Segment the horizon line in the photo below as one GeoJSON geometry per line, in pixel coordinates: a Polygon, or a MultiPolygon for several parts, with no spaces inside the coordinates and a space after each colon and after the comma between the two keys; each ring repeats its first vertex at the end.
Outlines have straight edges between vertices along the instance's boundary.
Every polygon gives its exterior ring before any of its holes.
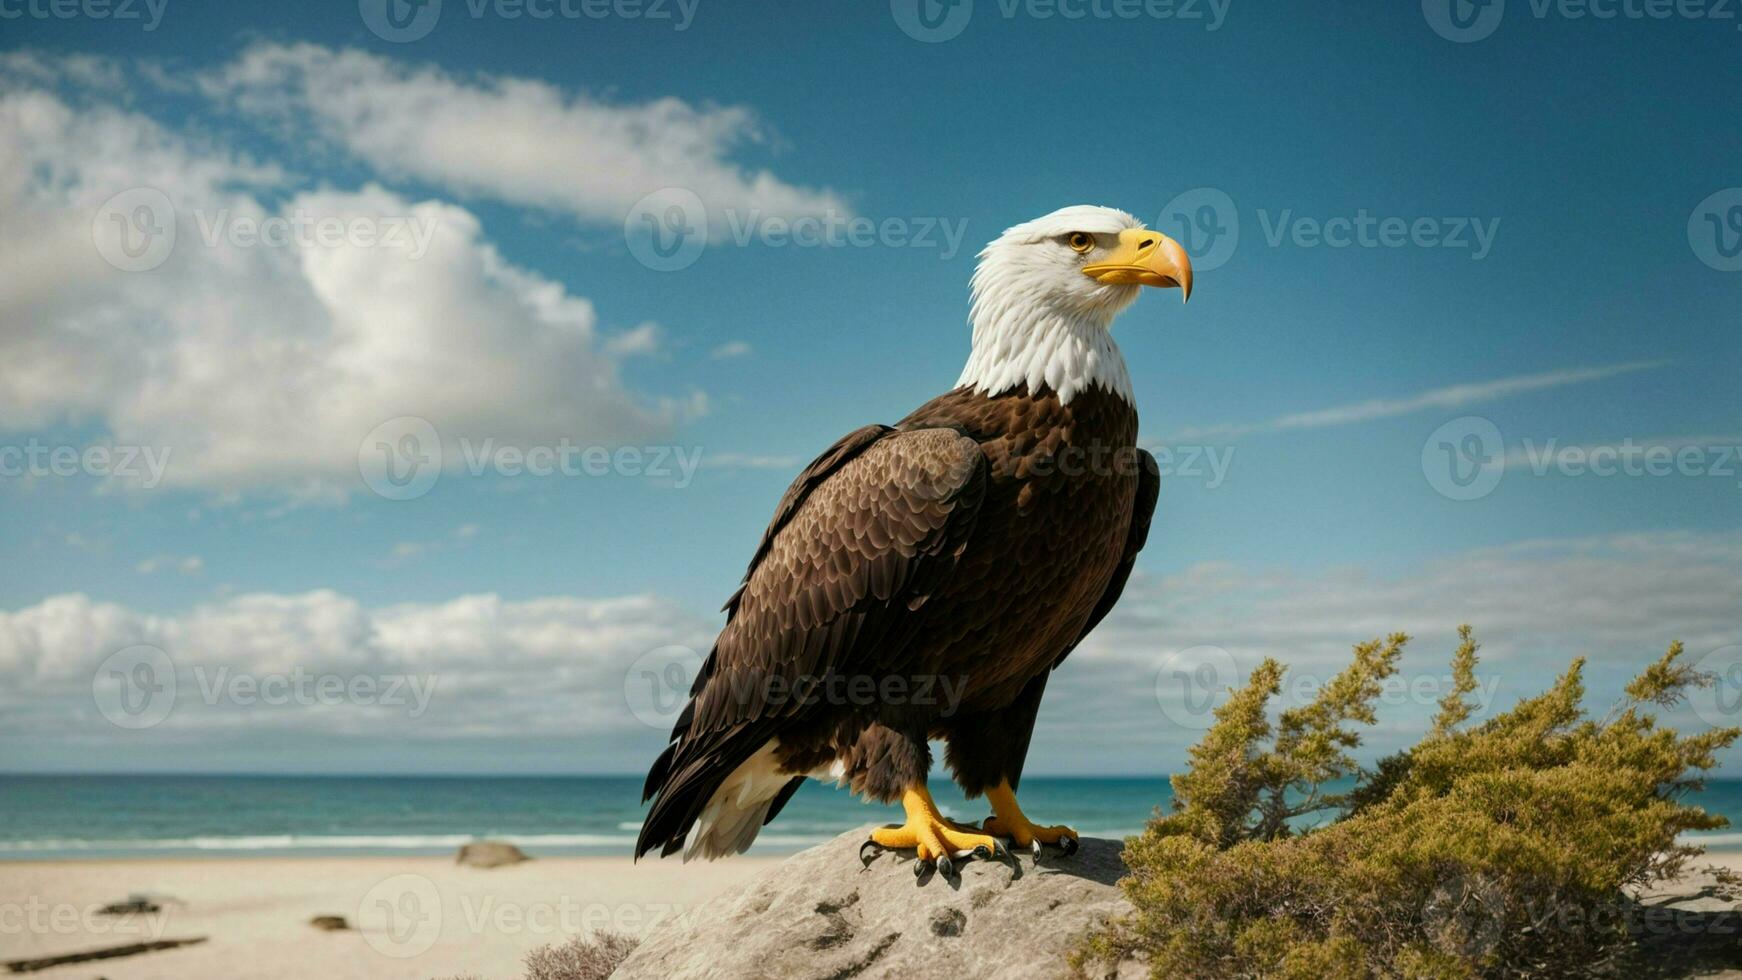
{"type": "MultiPolygon", "coordinates": [[[[641,780],[645,778],[645,772],[421,772],[353,771],[329,772],[301,771],[282,772],[253,770],[156,770],[134,771],[28,770],[0,770],[0,778],[18,777],[139,777],[188,776],[271,778],[293,777],[304,778],[421,778],[492,779],[533,778],[617,778],[641,780]]],[[[1167,779],[1174,773],[1076,773],[1068,774],[1026,773],[1025,779],[1167,779]]]]}

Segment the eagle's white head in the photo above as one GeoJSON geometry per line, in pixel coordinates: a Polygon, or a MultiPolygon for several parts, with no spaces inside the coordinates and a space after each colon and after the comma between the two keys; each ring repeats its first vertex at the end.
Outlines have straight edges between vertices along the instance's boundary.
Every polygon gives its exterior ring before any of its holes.
{"type": "Polygon", "coordinates": [[[981,251],[971,287],[972,351],[958,384],[992,396],[1025,384],[1031,392],[1046,384],[1066,403],[1079,392],[1097,384],[1129,401],[1133,400],[1128,372],[1109,331],[1114,318],[1135,300],[1142,286],[1178,287],[1189,300],[1192,284],[1191,260],[1179,243],[1146,227],[1132,215],[1116,209],[1083,205],[1068,207],[1008,229],[981,251]]]}

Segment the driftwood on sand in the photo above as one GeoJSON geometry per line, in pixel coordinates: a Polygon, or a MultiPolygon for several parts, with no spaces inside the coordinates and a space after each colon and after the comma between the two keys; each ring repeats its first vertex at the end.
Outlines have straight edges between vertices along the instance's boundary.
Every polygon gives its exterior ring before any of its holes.
{"type": "Polygon", "coordinates": [[[206,942],[208,937],[193,937],[195,938],[160,940],[113,946],[42,958],[9,961],[4,964],[10,973],[29,973],[70,964],[118,958],[206,942]]]}

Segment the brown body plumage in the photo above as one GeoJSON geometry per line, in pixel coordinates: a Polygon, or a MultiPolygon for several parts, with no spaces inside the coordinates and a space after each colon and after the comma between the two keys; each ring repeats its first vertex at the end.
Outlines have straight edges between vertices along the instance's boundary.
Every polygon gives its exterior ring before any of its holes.
{"type": "MultiPolygon", "coordinates": [[[[848,435],[810,465],[789,488],[754,557],[667,751],[648,774],[647,793],[659,795],[636,849],[676,851],[719,781],[773,738],[781,770],[802,775],[841,762],[839,776],[867,797],[889,802],[930,770],[929,737],[948,741],[947,762],[970,797],[1003,778],[1017,785],[1046,677],[1115,602],[1146,536],[1159,485],[1153,457],[1135,447],[1137,412],[1118,395],[1092,388],[1065,404],[1048,388],[1032,394],[1023,388],[992,397],[959,388],[922,406],[893,428],[873,425],[848,435]]],[[[797,776],[764,817],[771,820],[802,776],[797,776]]]]}

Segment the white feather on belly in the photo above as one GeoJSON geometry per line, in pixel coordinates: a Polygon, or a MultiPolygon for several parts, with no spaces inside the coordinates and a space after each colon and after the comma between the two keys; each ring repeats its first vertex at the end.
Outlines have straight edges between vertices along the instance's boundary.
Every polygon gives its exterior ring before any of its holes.
{"type": "Polygon", "coordinates": [[[831,783],[838,787],[844,784],[846,779],[846,766],[844,760],[837,759],[826,766],[821,766],[810,771],[806,775],[810,778],[827,783],[831,783]]]}

